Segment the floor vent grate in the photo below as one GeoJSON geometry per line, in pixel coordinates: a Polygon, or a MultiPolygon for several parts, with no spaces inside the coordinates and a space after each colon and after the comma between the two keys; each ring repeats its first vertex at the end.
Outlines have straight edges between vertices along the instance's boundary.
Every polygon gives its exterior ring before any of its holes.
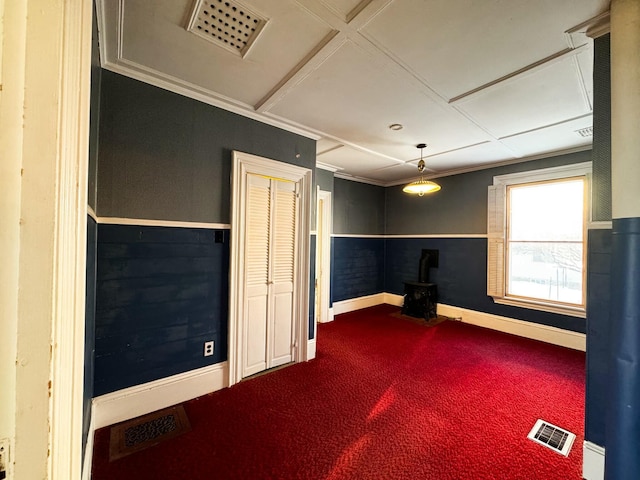
{"type": "Polygon", "coordinates": [[[257,14],[235,0],[197,0],[194,4],[194,8],[191,15],[187,30],[214,44],[242,57],[246,55],[267,23],[267,19],[257,14]]]}
{"type": "Polygon", "coordinates": [[[542,420],[538,419],[527,437],[533,441],[549,448],[556,452],[567,457],[576,437],[575,434],[556,426],[542,420]]]}

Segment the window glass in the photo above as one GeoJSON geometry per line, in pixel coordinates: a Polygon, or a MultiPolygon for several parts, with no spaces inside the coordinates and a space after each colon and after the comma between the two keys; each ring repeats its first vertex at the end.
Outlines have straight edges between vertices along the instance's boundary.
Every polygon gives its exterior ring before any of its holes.
{"type": "Polygon", "coordinates": [[[576,178],[510,186],[507,190],[507,291],[507,295],[523,297],[580,306],[584,306],[584,275],[585,195],[585,178],[576,178]]]}

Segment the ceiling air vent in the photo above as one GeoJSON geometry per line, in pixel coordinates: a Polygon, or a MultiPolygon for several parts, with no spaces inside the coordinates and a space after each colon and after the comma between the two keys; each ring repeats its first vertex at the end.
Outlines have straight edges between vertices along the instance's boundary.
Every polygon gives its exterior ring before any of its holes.
{"type": "Polygon", "coordinates": [[[593,127],[587,127],[574,131],[578,134],[583,137],[592,137],[593,135],[593,127]]]}
{"type": "Polygon", "coordinates": [[[240,56],[245,56],[267,23],[267,19],[255,13],[237,1],[223,0],[195,0],[194,7],[187,30],[203,38],[208,41],[240,56]]]}
{"type": "Polygon", "coordinates": [[[574,434],[542,420],[538,419],[529,434],[527,438],[547,447],[567,457],[572,446],[576,436],[574,434]]]}

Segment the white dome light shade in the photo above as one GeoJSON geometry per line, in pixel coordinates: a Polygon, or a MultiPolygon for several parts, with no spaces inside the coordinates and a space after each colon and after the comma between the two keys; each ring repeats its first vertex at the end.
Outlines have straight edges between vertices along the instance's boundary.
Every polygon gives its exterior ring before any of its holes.
{"type": "Polygon", "coordinates": [[[422,157],[422,151],[426,146],[426,144],[422,143],[417,145],[420,150],[420,160],[418,164],[418,170],[421,176],[419,180],[409,183],[403,188],[403,192],[411,194],[416,194],[421,197],[426,194],[436,192],[441,189],[440,185],[431,181],[425,180],[422,175],[425,168],[425,163],[422,157]]]}

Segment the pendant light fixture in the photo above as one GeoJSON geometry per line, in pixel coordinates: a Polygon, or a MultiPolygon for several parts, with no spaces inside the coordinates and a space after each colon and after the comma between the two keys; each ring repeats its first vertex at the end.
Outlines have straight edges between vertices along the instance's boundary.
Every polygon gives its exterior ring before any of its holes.
{"type": "Polygon", "coordinates": [[[423,150],[427,145],[423,143],[416,145],[420,150],[420,160],[418,164],[418,170],[420,174],[420,179],[408,184],[403,188],[403,192],[413,194],[417,194],[418,196],[422,196],[427,193],[433,193],[438,191],[442,188],[438,184],[424,179],[423,174],[425,167],[425,163],[423,159],[423,150]]]}

